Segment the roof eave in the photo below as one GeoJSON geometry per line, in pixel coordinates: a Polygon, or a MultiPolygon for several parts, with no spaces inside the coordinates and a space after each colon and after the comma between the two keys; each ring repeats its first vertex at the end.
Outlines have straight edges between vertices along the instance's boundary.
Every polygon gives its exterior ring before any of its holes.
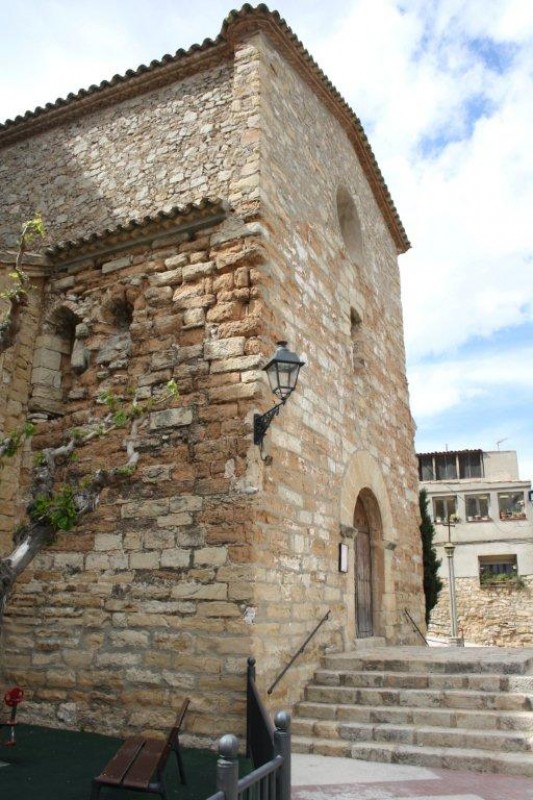
{"type": "Polygon", "coordinates": [[[264,3],[256,7],[246,4],[238,11],[231,11],[225,20],[220,34],[215,40],[207,39],[200,45],[193,45],[187,51],[179,49],[174,56],[166,55],[160,59],[126,72],[124,76],[115,75],[112,79],[57,100],[0,125],[0,147],[8,145],[95,110],[166,85],[229,59],[238,43],[258,33],[264,33],[312,89],[341,124],[354,148],[399,254],[406,252],[411,245],[360,120],[320,68],[291,29],[277,11],[271,12],[264,3]]]}
{"type": "Polygon", "coordinates": [[[59,242],[46,250],[45,254],[56,267],[61,267],[89,258],[94,258],[110,252],[116,252],[141,243],[154,241],[159,237],[182,232],[193,233],[197,230],[221,223],[231,213],[228,205],[219,198],[204,198],[197,202],[177,206],[140,219],[132,219],[125,223],[73,240],[59,242]]]}

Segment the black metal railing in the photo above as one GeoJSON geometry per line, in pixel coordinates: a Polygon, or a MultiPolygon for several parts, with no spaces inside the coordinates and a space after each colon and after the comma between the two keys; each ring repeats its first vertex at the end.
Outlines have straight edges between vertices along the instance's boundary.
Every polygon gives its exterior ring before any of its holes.
{"type": "Polygon", "coordinates": [[[291,788],[291,773],[290,768],[291,754],[290,731],[290,715],[284,711],[276,715],[273,741],[274,757],[242,778],[238,778],[238,739],[231,734],[222,737],[219,741],[216,779],[218,791],[207,800],[290,800],[291,788]]]}
{"type": "Polygon", "coordinates": [[[271,695],[274,689],[291,667],[296,660],[304,651],[307,645],[315,635],[319,629],[326,621],[329,617],[331,612],[329,609],[322,619],[318,623],[288,663],[279,674],[267,691],[267,694],[271,695]]]}
{"type": "Polygon", "coordinates": [[[253,764],[254,768],[260,767],[274,758],[274,735],[275,729],[270,717],[264,706],[255,683],[256,673],[255,667],[256,659],[250,656],[247,663],[247,740],[246,752],[253,764]]]}
{"type": "Polygon", "coordinates": [[[416,631],[423,641],[425,645],[429,647],[429,644],[426,638],[417,625],[406,608],[404,608],[404,612],[414,630],[416,631]]]}
{"type": "Polygon", "coordinates": [[[216,783],[218,791],[207,800],[290,800],[291,786],[291,749],[290,716],[287,712],[277,712],[273,724],[262,702],[255,683],[255,659],[249,657],[247,673],[247,736],[246,751],[253,764],[254,770],[239,780],[238,773],[238,739],[231,734],[224,736],[219,740],[216,783]]]}

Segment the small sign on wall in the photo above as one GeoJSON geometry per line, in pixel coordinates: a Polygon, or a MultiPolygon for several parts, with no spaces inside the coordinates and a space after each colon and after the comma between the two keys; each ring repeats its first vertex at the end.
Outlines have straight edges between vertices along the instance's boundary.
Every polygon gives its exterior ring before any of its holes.
{"type": "Polygon", "coordinates": [[[339,572],[344,573],[348,573],[348,545],[344,543],[339,543],[339,549],[338,566],[339,572]]]}

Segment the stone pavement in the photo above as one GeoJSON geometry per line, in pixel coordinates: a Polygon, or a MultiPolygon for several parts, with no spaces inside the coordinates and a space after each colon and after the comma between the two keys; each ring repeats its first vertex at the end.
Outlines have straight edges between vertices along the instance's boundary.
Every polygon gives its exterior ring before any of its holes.
{"type": "Polygon", "coordinates": [[[472,773],[389,764],[315,755],[294,754],[292,758],[292,800],[402,800],[407,797],[419,800],[533,800],[533,779],[488,773],[472,773]]]}

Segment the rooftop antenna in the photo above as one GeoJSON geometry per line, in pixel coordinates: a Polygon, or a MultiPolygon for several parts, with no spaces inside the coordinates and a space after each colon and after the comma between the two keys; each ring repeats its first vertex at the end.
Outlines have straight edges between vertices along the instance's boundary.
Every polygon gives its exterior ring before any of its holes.
{"type": "Polygon", "coordinates": [[[508,440],[508,437],[506,437],[501,439],[496,442],[497,450],[500,451],[500,444],[508,440]]]}

